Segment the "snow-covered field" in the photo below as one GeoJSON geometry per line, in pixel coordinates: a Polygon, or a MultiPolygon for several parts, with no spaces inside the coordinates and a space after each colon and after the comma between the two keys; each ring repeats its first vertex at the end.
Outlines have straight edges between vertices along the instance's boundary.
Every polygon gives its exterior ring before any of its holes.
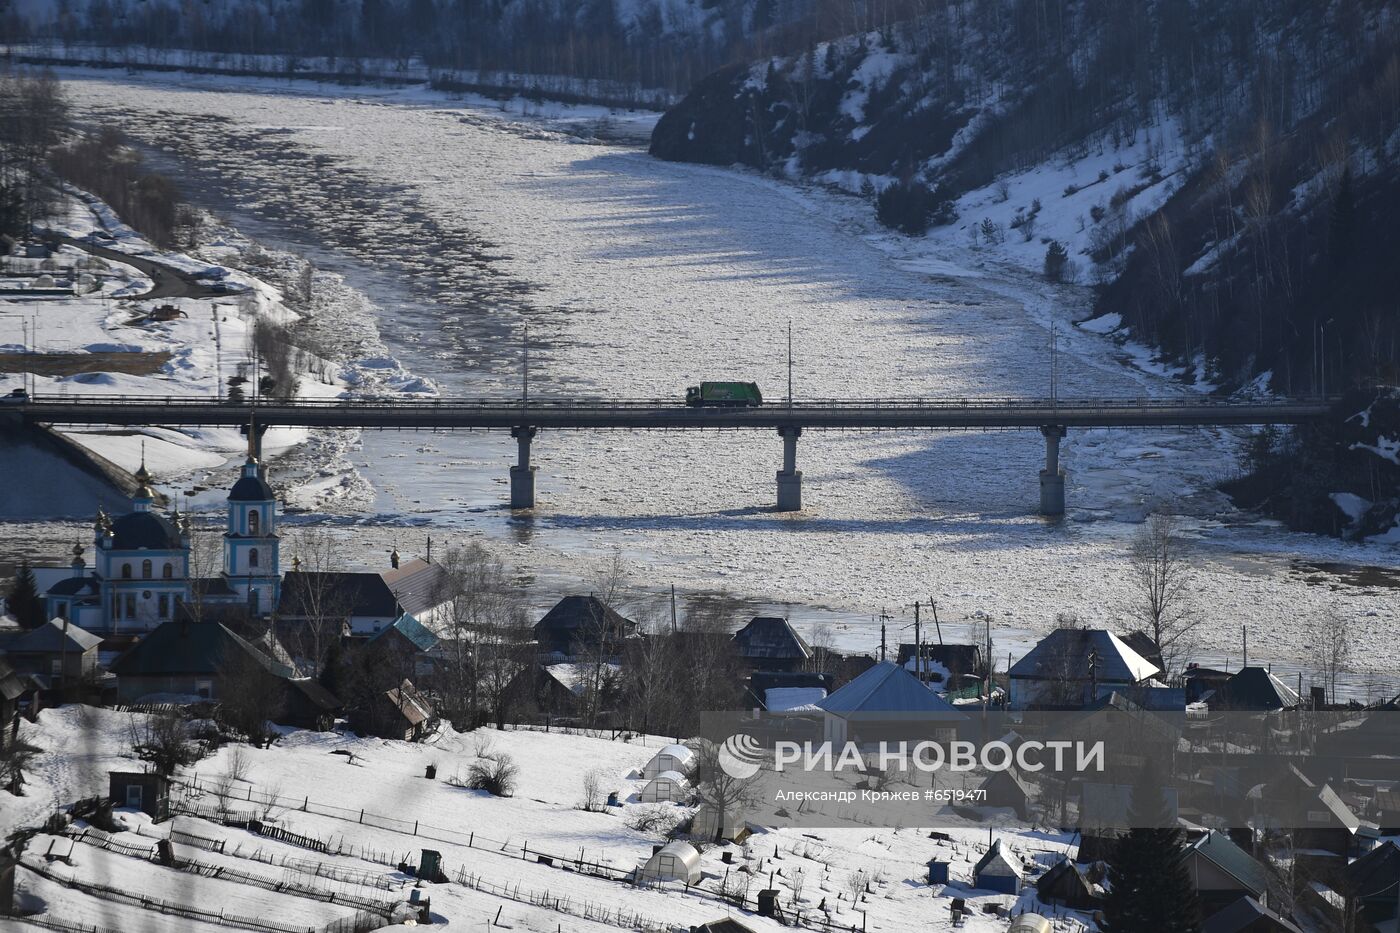
{"type": "MultiPolygon", "coordinates": [[[[785,395],[787,325],[792,322],[797,396],[995,396],[1047,394],[1050,381],[1049,325],[1056,329],[1062,396],[1161,395],[1189,391],[1141,364],[1140,354],[1072,324],[1088,306],[1082,290],[1044,284],[968,245],[904,240],[877,229],[867,203],[742,172],[654,161],[641,152],[582,138],[567,108],[530,118],[417,90],[327,89],[303,83],[66,72],[78,111],[91,119],[122,118],[143,142],[168,152],[196,190],[218,188],[240,229],[304,248],[379,305],[381,334],[393,356],[449,393],[517,393],[523,325],[529,325],[532,392],[674,397],[701,378],[752,378],[774,399],[785,395]]],[[[1104,624],[1123,616],[1127,543],[1144,514],[1158,505],[1187,513],[1194,540],[1202,653],[1221,658],[1235,648],[1242,624],[1267,634],[1269,658],[1281,664],[1308,658],[1308,622],[1331,610],[1353,617],[1356,664],[1394,671],[1394,591],[1308,580],[1313,562],[1395,566],[1396,550],[1297,536],[1231,511],[1210,485],[1235,469],[1239,431],[1072,431],[1064,446],[1070,516],[1054,524],[1034,516],[1043,445],[1039,434],[804,434],[799,447],[806,510],[797,516],[771,513],[780,440],[761,434],[541,434],[534,443],[540,506],[532,519],[509,519],[500,506],[514,444],[505,436],[368,434],[349,460],[379,492],[373,506],[385,523],[431,524],[498,539],[522,569],[582,579],[613,546],[620,547],[642,586],[725,587],[764,603],[827,607],[846,620],[842,644],[873,652],[879,631],[865,620],[887,608],[902,626],[914,599],[937,598],[945,620],[993,620],[1003,647],[1051,624],[1061,611],[1104,624]]],[[[1045,200],[1043,225],[1059,205],[1045,200]]]]}
{"type": "MultiPolygon", "coordinates": [[[[746,870],[754,880],[747,899],[751,910],[759,887],[775,887],[784,910],[792,914],[794,887],[802,889],[796,905],[808,919],[828,919],[840,928],[894,931],[952,929],[948,897],[965,897],[973,914],[963,929],[978,933],[1005,930],[1007,921],[982,910],[997,905],[1021,912],[1037,909],[1033,890],[1016,897],[971,889],[970,869],[987,848],[984,830],[952,830],[939,841],[918,828],[762,828],[744,844],[707,847],[701,857],[702,881],[689,892],[676,884],[636,887],[621,880],[664,839],[659,833],[628,828],[644,805],[631,802],[642,783],[639,771],[665,740],[654,737],[626,742],[554,733],[443,730],[423,745],[322,733],[294,732],[269,751],[232,746],[182,772],[176,796],[199,808],[255,817],[328,844],[327,853],[298,847],[190,814],[156,826],[137,811],[115,811],[125,831],[112,834],[36,835],[18,874],[21,902],[63,919],[124,930],[216,929],[73,891],[30,870],[183,905],[311,927],[350,913],[344,903],[317,900],[318,891],[382,901],[406,901],[415,880],[395,870],[399,859],[416,864],[423,847],[438,850],[448,878],[470,875],[475,885],[440,884],[424,886],[435,920],[475,928],[500,914],[503,926],[534,931],[685,928],[737,912],[718,895],[726,876],[746,870]],[[509,755],[520,768],[515,796],[500,799],[448,782],[484,752],[509,755]],[[138,858],[174,828],[174,857],[209,867],[200,873],[175,871],[138,858]],[[584,776],[597,770],[605,793],[616,791],[624,805],[599,812],[584,811],[584,776]],[[284,883],[276,892],[214,876],[218,868],[284,883]],[[953,884],[929,886],[926,863],[937,856],[950,862],[953,884]],[[851,879],[863,872],[868,892],[858,906],[851,903],[851,879]],[[600,921],[603,911],[623,912],[631,922],[600,921]],[[43,853],[68,854],[72,862],[46,862],[43,853]],[[437,779],[425,778],[426,766],[437,765],[437,779]],[[188,837],[223,844],[221,852],[188,837]],[[287,805],[265,806],[269,793],[287,805]]],[[[43,711],[37,724],[23,723],[22,734],[42,747],[30,788],[35,804],[18,809],[6,794],[0,826],[24,825],[81,796],[106,792],[105,770],[139,766],[120,757],[127,716],[83,707],[43,711]]],[[[1071,847],[1071,837],[1053,832],[1002,834],[1003,846],[1043,869],[1071,847]]],[[[782,925],[745,914],[743,921],[757,931],[778,931],[782,925]]],[[[1058,930],[1082,931],[1084,918],[1070,914],[1058,930]]],[[[690,814],[689,807],[663,805],[677,817],[690,814]]]]}

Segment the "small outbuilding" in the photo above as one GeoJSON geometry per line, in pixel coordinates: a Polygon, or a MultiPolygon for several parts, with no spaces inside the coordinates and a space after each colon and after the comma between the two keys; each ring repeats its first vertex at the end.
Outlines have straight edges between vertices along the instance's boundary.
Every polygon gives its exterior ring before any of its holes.
{"type": "Polygon", "coordinates": [[[687,885],[694,885],[701,879],[700,855],[697,849],[689,843],[675,840],[656,851],[638,870],[639,880],[656,882],[679,881],[687,885]]]}
{"type": "Polygon", "coordinates": [[[694,754],[690,748],[680,744],[671,744],[660,749],[645,766],[643,772],[643,778],[652,779],[666,772],[675,772],[684,773],[694,758],[694,754]]]}
{"type": "Polygon", "coordinates": [[[682,800],[688,795],[689,783],[683,775],[676,771],[666,771],[647,782],[640,793],[639,798],[642,802],[676,802],[682,800]]]}
{"type": "Polygon", "coordinates": [[[148,814],[157,822],[163,821],[169,817],[169,780],[163,774],[147,772],[114,772],[109,772],[109,798],[115,806],[131,808],[148,814]]]}
{"type": "Polygon", "coordinates": [[[815,705],[824,713],[824,737],[835,745],[849,741],[866,742],[907,738],[912,730],[922,732],[931,727],[954,731],[957,723],[967,718],[907,671],[886,660],[877,664],[815,705]]]}
{"type": "Polygon", "coordinates": [[[813,658],[813,650],[784,617],[755,617],[732,637],[735,649],[741,660],[751,667],[761,670],[774,671],[796,671],[813,658]]]}
{"type": "Polygon", "coordinates": [[[972,872],[974,888],[1006,894],[1016,895],[1020,893],[1023,874],[1022,868],[1016,859],[1003,849],[1000,840],[996,840],[988,851],[977,863],[972,872]]]}
{"type": "Polygon", "coordinates": [[[1068,858],[1063,858],[1040,877],[1035,883],[1038,899],[1047,904],[1057,904],[1071,909],[1089,911],[1099,908],[1099,900],[1093,886],[1078,865],[1068,858]]]}

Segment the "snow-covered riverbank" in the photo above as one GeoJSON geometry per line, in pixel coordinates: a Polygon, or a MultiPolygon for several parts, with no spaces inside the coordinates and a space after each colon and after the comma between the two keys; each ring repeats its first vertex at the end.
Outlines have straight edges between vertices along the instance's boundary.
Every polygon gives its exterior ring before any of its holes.
{"type": "MultiPolygon", "coordinates": [[[[240,230],[305,251],[379,306],[381,336],[390,354],[447,392],[517,392],[523,325],[530,327],[532,392],[674,396],[700,378],[750,378],[782,397],[787,324],[793,322],[797,395],[992,396],[1045,394],[1050,383],[1049,324],[1057,322],[1061,395],[1153,395],[1189,391],[1146,369],[1124,364],[1120,346],[1071,326],[1087,306],[1081,291],[1044,284],[996,265],[970,249],[914,243],[878,230],[865,202],[735,171],[658,162],[638,151],[584,139],[567,111],[527,118],[421,91],[345,91],[283,81],[66,74],[78,110],[93,119],[121,117],[147,145],[164,149],[196,190],[219,191],[240,230]]],[[[1160,503],[1187,513],[1197,545],[1196,601],[1206,617],[1202,649],[1221,657],[1237,643],[1241,623],[1267,633],[1275,660],[1306,659],[1308,621],[1334,609],[1358,620],[1353,649],[1377,669],[1393,668],[1394,590],[1311,582],[1298,561],[1395,565],[1395,550],[1297,536],[1233,512],[1211,486],[1233,470],[1241,438],[1232,430],[1182,430],[1072,432],[1063,454],[1070,474],[1068,521],[1050,525],[1033,515],[1043,445],[1035,432],[954,435],[806,434],[799,450],[808,510],[797,516],[769,512],[781,445],[769,435],[542,434],[536,441],[540,506],[535,518],[512,518],[501,506],[513,446],[506,436],[368,434],[347,460],[378,491],[373,508],[387,528],[426,523],[499,541],[513,563],[547,577],[580,579],[615,546],[622,548],[642,585],[728,588],[774,605],[826,606],[852,621],[843,643],[873,651],[879,632],[856,621],[932,595],[952,620],[991,617],[998,628],[1034,633],[1067,611],[1093,623],[1122,616],[1127,543],[1143,514],[1160,503]]]]}

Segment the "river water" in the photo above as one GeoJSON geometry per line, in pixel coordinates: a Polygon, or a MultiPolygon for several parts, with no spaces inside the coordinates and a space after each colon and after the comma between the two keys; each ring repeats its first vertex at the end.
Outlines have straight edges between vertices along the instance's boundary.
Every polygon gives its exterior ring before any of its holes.
{"type": "MultiPolygon", "coordinates": [[[[867,205],[739,172],[656,162],[636,148],[580,138],[589,115],[527,120],[424,93],[230,80],[74,74],[71,94],[85,120],[118,120],[198,203],[265,245],[305,255],[372,299],[388,352],[447,394],[518,394],[526,325],[530,328],[532,391],[666,397],[717,373],[782,385],[787,323],[797,332],[799,395],[1039,395],[1049,378],[1046,323],[1061,324],[1059,381],[1064,394],[1171,394],[1182,388],[1122,364],[1109,342],[1070,327],[1084,296],[1018,278],[961,256],[931,258],[873,228],[867,205]]],[[[1243,624],[1268,633],[1280,665],[1308,658],[1308,619],[1335,610],[1364,621],[1356,645],[1383,669],[1393,664],[1396,610],[1384,586],[1319,587],[1301,562],[1394,565],[1394,552],[1293,535],[1231,512],[1211,486],[1230,469],[1241,439],[1230,431],[1175,430],[1136,433],[1077,432],[1066,441],[1071,516],[1048,524],[1033,514],[1042,442],[1033,432],[972,435],[811,434],[800,445],[808,508],[799,516],[770,512],[779,441],[750,435],[555,434],[536,439],[540,505],[534,516],[514,516],[503,506],[514,445],[505,435],[366,433],[349,459],[374,490],[374,502],[349,522],[364,554],[431,534],[475,534],[498,543],[524,575],[576,587],[616,547],[643,588],[730,589],[762,606],[839,624],[844,647],[877,651],[877,613],[888,609],[893,643],[914,599],[936,598],[953,624],[974,629],[992,619],[1000,644],[1023,645],[1063,612],[1120,628],[1125,616],[1126,545],[1143,514],[1163,501],[1186,513],[1195,539],[1203,654],[1226,656],[1243,624]]]]}

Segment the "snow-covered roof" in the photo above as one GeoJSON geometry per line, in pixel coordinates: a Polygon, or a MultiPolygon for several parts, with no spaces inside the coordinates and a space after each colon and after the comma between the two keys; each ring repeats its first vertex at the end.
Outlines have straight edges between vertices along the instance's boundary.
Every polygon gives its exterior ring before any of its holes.
{"type": "Polygon", "coordinates": [[[814,707],[827,696],[827,690],[819,687],[777,687],[766,690],[764,696],[764,705],[769,712],[789,711],[806,707],[814,707]]]}
{"type": "Polygon", "coordinates": [[[1013,859],[1002,849],[1001,840],[997,839],[989,850],[977,863],[973,871],[974,880],[981,875],[1022,877],[1023,871],[1017,860],[1013,859]]]}
{"type": "Polygon", "coordinates": [[[664,781],[669,781],[681,785],[685,785],[688,783],[684,775],[677,771],[669,770],[660,773],[656,777],[652,779],[652,783],[664,781]]]}
{"type": "MultiPolygon", "coordinates": [[[[577,695],[584,694],[591,683],[597,666],[589,664],[562,662],[547,665],[546,670],[552,677],[571,692],[577,695]]],[[[605,679],[619,675],[622,667],[615,663],[604,663],[602,669],[601,676],[605,679]]]]}
{"type": "Polygon", "coordinates": [[[945,713],[951,716],[960,716],[946,700],[934,693],[911,674],[891,662],[885,661],[876,665],[816,704],[820,708],[828,713],[846,718],[863,714],[880,715],[922,713],[945,713]]]}
{"type": "Polygon", "coordinates": [[[670,856],[683,863],[687,869],[698,869],[700,862],[700,854],[696,848],[688,842],[680,841],[673,841],[664,846],[649,858],[648,864],[655,864],[664,856],[670,856]]]}

